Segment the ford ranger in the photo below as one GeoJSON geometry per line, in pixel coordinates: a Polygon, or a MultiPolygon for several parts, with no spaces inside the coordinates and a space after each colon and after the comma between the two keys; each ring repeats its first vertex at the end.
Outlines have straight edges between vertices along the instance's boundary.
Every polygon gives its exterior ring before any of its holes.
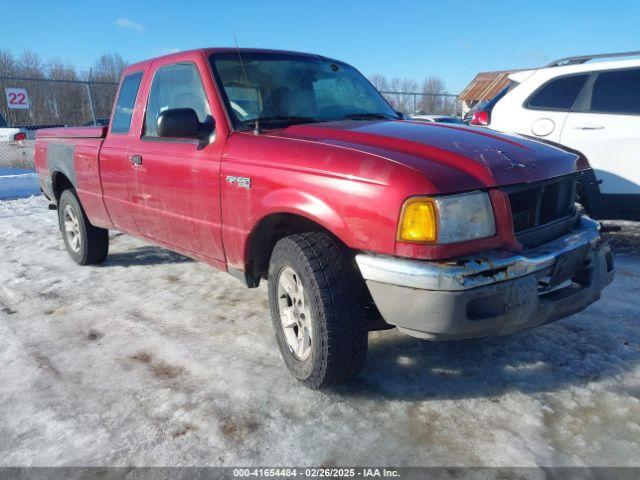
{"type": "Polygon", "coordinates": [[[443,340],[502,335],[570,316],[596,301],[613,276],[613,256],[601,239],[599,224],[582,214],[575,196],[581,177],[590,167],[582,155],[531,140],[467,126],[405,121],[358,71],[343,62],[316,55],[279,51],[216,48],[182,52],[131,65],[123,73],[109,125],[41,130],[36,137],[36,163],[43,193],[56,211],[67,252],[80,266],[104,261],[108,252],[108,229],[117,229],[222,269],[253,288],[266,278],[276,340],[290,373],[311,388],[320,388],[355,376],[365,363],[369,331],[395,327],[411,336],[443,340]]]}

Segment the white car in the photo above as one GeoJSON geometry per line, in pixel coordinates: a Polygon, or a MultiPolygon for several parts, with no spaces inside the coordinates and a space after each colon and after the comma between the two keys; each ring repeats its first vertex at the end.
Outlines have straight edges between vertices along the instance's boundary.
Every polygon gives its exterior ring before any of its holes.
{"type": "Polygon", "coordinates": [[[8,126],[7,122],[0,112],[0,141],[5,142],[9,141],[13,141],[26,140],[26,132],[20,128],[8,126]]]}
{"type": "Polygon", "coordinates": [[[510,75],[511,84],[502,91],[483,108],[475,113],[471,124],[488,126],[493,129],[531,136],[561,144],[580,152],[587,158],[595,173],[596,179],[586,193],[589,210],[601,218],[617,218],[640,219],[640,51],[626,53],[572,57],[559,60],[539,69],[516,72],[510,75]],[[620,57],[637,57],[633,59],[611,60],[620,57]],[[608,59],[604,61],[589,62],[597,59],[608,59]]]}
{"type": "Polygon", "coordinates": [[[34,169],[33,158],[34,136],[35,130],[30,130],[23,127],[9,127],[1,113],[0,115],[0,167],[10,167],[28,169],[34,169]]]}

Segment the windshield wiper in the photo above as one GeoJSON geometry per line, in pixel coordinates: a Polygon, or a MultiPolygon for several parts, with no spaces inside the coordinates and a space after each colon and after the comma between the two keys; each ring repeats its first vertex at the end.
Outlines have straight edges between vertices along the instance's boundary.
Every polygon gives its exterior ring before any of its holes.
{"type": "Polygon", "coordinates": [[[278,123],[283,123],[289,125],[319,122],[324,120],[309,117],[280,115],[275,115],[271,116],[259,117],[241,122],[248,127],[261,128],[266,124],[267,125],[278,123]]]}
{"type": "Polygon", "coordinates": [[[361,112],[359,113],[355,113],[344,115],[341,119],[361,120],[376,119],[399,119],[391,115],[380,113],[361,112]]]}

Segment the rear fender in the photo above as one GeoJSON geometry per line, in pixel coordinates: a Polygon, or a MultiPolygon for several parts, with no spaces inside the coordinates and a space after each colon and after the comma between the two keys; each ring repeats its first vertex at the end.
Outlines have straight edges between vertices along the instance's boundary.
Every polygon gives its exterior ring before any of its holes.
{"type": "Polygon", "coordinates": [[[50,173],[51,180],[54,188],[56,179],[60,174],[64,175],[77,190],[78,185],[74,163],[75,145],[71,144],[57,143],[48,143],[46,149],[46,158],[47,168],[50,173]]]}

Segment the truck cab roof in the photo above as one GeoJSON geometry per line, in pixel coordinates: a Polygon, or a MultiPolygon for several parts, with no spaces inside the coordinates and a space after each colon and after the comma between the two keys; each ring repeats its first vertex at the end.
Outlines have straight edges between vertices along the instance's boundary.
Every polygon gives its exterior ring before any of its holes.
{"type": "Polygon", "coordinates": [[[167,59],[174,58],[180,60],[184,56],[199,52],[206,56],[217,53],[238,53],[243,54],[266,53],[284,55],[298,56],[330,60],[335,60],[321,55],[303,52],[272,49],[246,48],[222,47],[208,47],[204,48],[194,49],[172,53],[165,55],[145,60],[129,65],[125,71],[130,71],[138,69],[150,63],[159,59],[167,59]]]}

